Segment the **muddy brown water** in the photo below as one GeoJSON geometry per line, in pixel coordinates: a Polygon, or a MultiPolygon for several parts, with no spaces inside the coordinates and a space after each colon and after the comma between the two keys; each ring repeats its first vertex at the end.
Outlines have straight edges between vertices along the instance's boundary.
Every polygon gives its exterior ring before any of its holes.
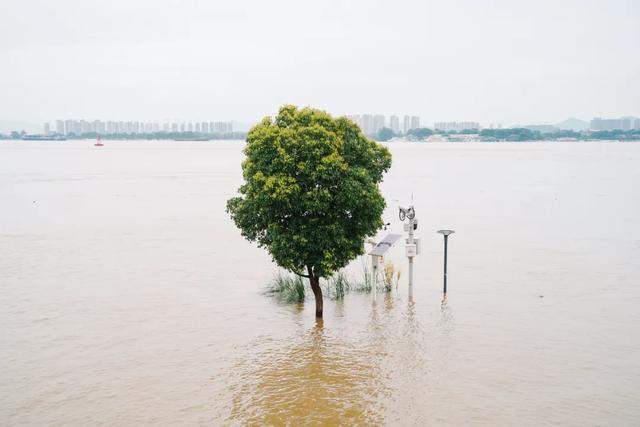
{"type": "MultiPolygon", "coordinates": [[[[389,206],[385,218],[398,232],[397,205],[415,199],[422,250],[416,262],[414,295],[410,300],[406,285],[407,263],[398,245],[387,256],[403,274],[398,288],[372,302],[371,295],[350,294],[342,301],[326,300],[324,322],[314,322],[312,299],[301,305],[286,305],[261,294],[265,285],[277,271],[265,252],[244,241],[224,211],[224,204],[239,185],[242,143],[223,141],[205,143],[175,142],[105,141],[105,147],[93,147],[93,141],[43,142],[1,141],[0,154],[0,423],[4,425],[106,425],[171,424],[334,425],[377,424],[400,425],[632,425],[640,415],[640,143],[391,143],[394,163],[382,186],[389,206]],[[442,238],[435,230],[448,227],[456,230],[449,243],[449,298],[442,305],[442,238]]],[[[348,273],[358,276],[362,262],[356,259],[348,273]]]]}

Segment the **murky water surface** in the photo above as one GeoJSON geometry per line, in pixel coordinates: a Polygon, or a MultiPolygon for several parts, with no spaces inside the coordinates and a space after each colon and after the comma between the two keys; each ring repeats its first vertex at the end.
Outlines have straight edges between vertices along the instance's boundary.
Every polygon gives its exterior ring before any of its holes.
{"type": "MultiPolygon", "coordinates": [[[[406,283],[407,263],[398,246],[388,256],[405,273],[397,290],[380,296],[374,306],[369,295],[351,294],[342,302],[326,301],[324,324],[314,322],[312,301],[300,306],[285,305],[261,295],[265,285],[277,270],[265,253],[243,240],[223,209],[240,182],[241,142],[110,142],[98,149],[90,142],[4,142],[0,142],[0,419],[2,425],[260,424],[523,425],[632,425],[640,418],[640,143],[390,144],[395,162],[382,187],[389,206],[386,218],[398,232],[397,204],[414,198],[424,250],[416,262],[414,298],[409,300],[406,283]],[[442,237],[434,232],[447,226],[457,230],[449,242],[449,302],[441,305],[442,237]]],[[[353,262],[352,275],[360,270],[360,261],[353,262]]]]}

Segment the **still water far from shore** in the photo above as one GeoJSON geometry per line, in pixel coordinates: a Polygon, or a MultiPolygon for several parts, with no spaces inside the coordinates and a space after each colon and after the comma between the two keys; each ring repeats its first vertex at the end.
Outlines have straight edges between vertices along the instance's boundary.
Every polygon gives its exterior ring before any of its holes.
{"type": "MultiPolygon", "coordinates": [[[[225,202],[241,183],[242,142],[106,141],[104,147],[93,147],[93,141],[41,142],[0,141],[0,354],[0,423],[4,425],[262,424],[519,425],[632,425],[640,415],[640,143],[389,143],[394,163],[382,186],[388,205],[384,221],[393,223],[390,231],[402,232],[397,216],[397,203],[415,202],[423,251],[416,261],[414,299],[407,298],[407,264],[402,245],[392,248],[388,257],[404,273],[398,289],[371,302],[371,295],[349,294],[344,301],[326,301],[324,323],[314,322],[312,300],[302,305],[286,305],[261,294],[277,270],[265,252],[246,242],[225,213],[225,202]],[[442,237],[436,229],[455,228],[449,244],[449,299],[442,306],[442,237]]],[[[356,278],[362,267],[357,259],[348,270],[356,278]]]]}

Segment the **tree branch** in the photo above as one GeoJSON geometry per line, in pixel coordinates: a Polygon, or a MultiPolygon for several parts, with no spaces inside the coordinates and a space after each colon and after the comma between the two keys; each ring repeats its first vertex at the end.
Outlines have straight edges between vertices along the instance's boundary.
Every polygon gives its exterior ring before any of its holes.
{"type": "Polygon", "coordinates": [[[309,275],[305,275],[293,270],[291,270],[293,273],[299,276],[306,278],[310,278],[310,276],[309,275]]]}

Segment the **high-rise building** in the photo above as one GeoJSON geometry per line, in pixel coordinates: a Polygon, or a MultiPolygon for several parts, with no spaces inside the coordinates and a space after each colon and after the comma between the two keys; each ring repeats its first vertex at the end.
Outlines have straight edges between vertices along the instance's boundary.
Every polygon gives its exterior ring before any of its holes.
{"type": "Polygon", "coordinates": [[[104,122],[103,122],[100,120],[94,120],[92,124],[93,131],[99,134],[103,134],[105,133],[105,129],[104,122]]]}
{"type": "Polygon", "coordinates": [[[193,123],[189,122],[187,125],[187,128],[188,132],[193,132],[194,128],[193,130],[193,123]]]}
{"type": "Polygon", "coordinates": [[[210,130],[213,134],[213,132],[217,133],[224,134],[232,133],[233,129],[232,122],[215,122],[213,128],[210,128],[210,130]]]}
{"type": "Polygon", "coordinates": [[[80,122],[81,128],[80,133],[85,134],[83,133],[88,133],[92,132],[91,125],[91,123],[82,119],[80,122]]]}
{"type": "Polygon", "coordinates": [[[614,119],[604,119],[596,117],[591,120],[590,127],[591,129],[596,131],[609,130],[631,130],[635,122],[634,123],[634,118],[629,117],[614,119]]]}
{"type": "Polygon", "coordinates": [[[400,131],[399,117],[394,115],[390,116],[390,129],[395,133],[399,133],[400,131]]]}
{"type": "Polygon", "coordinates": [[[373,132],[371,133],[378,133],[385,125],[385,116],[383,115],[375,115],[373,119],[373,132]]]}
{"type": "Polygon", "coordinates": [[[49,135],[50,133],[50,125],[47,121],[45,124],[44,122],[44,135],[49,135]]]}
{"type": "Polygon", "coordinates": [[[171,124],[171,132],[173,133],[177,133],[179,128],[178,124],[174,122],[174,123],[171,124]]]}
{"type": "Polygon", "coordinates": [[[625,117],[621,119],[622,121],[622,130],[632,130],[634,127],[634,123],[635,119],[632,117],[625,117]]]}
{"type": "Polygon", "coordinates": [[[66,134],[65,133],[64,125],[64,121],[60,120],[57,120],[56,123],[56,133],[62,135],[66,134]]]}
{"type": "Polygon", "coordinates": [[[374,133],[373,116],[369,114],[366,114],[362,115],[362,123],[361,128],[364,134],[369,135],[373,134],[374,133]]]}
{"type": "Polygon", "coordinates": [[[411,119],[411,129],[416,129],[420,128],[420,120],[418,116],[412,116],[411,119]]]}
{"type": "Polygon", "coordinates": [[[185,123],[181,123],[180,126],[180,132],[183,133],[186,131],[186,127],[185,123]]]}
{"type": "Polygon", "coordinates": [[[410,117],[407,115],[405,115],[403,119],[403,133],[407,134],[406,133],[411,129],[411,124],[410,117]]]}
{"type": "Polygon", "coordinates": [[[196,122],[195,125],[195,132],[200,133],[201,131],[201,126],[200,122],[196,122]]]}
{"type": "Polygon", "coordinates": [[[65,134],[68,135],[72,134],[79,135],[80,135],[81,131],[80,130],[80,124],[78,121],[74,120],[66,120],[65,123],[65,134]]]}

